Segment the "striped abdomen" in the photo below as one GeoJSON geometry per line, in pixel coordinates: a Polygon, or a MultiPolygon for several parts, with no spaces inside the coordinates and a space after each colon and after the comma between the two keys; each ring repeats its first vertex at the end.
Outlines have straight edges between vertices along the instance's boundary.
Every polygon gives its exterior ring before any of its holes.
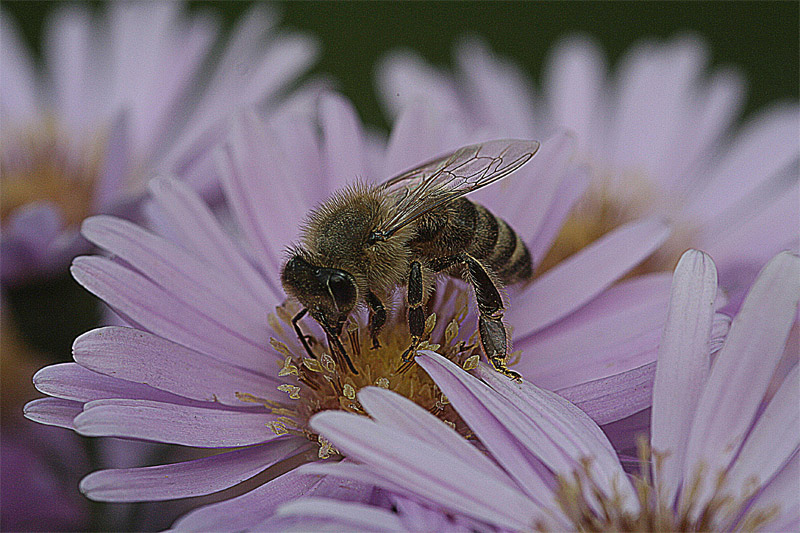
{"type": "Polygon", "coordinates": [[[529,250],[517,233],[503,220],[495,216],[487,209],[481,205],[470,202],[476,211],[475,235],[470,245],[468,253],[488,264],[493,271],[505,284],[509,284],[528,279],[532,276],[531,258],[529,250]]]}
{"type": "Polygon", "coordinates": [[[505,285],[529,279],[532,274],[531,256],[529,251],[519,236],[506,222],[492,214],[487,208],[461,197],[438,212],[428,214],[421,219],[417,229],[417,236],[409,243],[424,256],[433,257],[444,257],[462,252],[466,252],[490,267],[505,285]]]}

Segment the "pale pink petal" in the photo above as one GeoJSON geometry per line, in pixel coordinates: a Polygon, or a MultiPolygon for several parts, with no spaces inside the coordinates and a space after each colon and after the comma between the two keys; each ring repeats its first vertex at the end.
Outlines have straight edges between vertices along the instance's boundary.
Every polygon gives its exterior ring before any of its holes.
{"type": "Polygon", "coordinates": [[[383,101],[384,106],[395,119],[401,114],[406,107],[416,100],[421,99],[425,100],[431,108],[450,113],[456,112],[462,108],[452,82],[448,77],[426,63],[416,54],[408,50],[393,52],[382,59],[376,70],[377,74],[378,94],[383,101]]]}
{"type": "Polygon", "coordinates": [[[429,445],[386,426],[381,425],[364,417],[336,411],[327,411],[315,415],[311,422],[312,428],[327,438],[349,457],[373,467],[383,476],[391,478],[403,486],[433,503],[506,528],[521,529],[541,518],[541,510],[513,486],[509,480],[505,483],[486,477],[446,451],[429,445]],[[486,499],[485,494],[492,494],[494,498],[486,499]],[[509,509],[516,510],[510,514],[509,509]]]}
{"type": "Polygon", "coordinates": [[[575,132],[579,145],[578,149],[581,154],[586,155],[592,154],[599,148],[590,144],[598,140],[603,108],[603,93],[606,68],[604,56],[595,43],[583,37],[572,37],[564,40],[554,47],[546,64],[544,76],[544,89],[555,125],[575,132]]]}
{"type": "Polygon", "coordinates": [[[484,205],[488,206],[493,214],[502,218],[527,242],[538,236],[542,226],[548,222],[549,208],[554,201],[564,182],[569,176],[566,171],[574,155],[575,140],[570,134],[558,133],[545,141],[530,161],[512,175],[469,198],[480,201],[484,198],[484,205]]]}
{"type": "Polygon", "coordinates": [[[686,111],[688,117],[693,117],[692,126],[683,129],[667,158],[671,160],[673,166],[671,180],[667,186],[672,193],[680,195],[686,194],[689,189],[697,183],[697,169],[709,163],[715,145],[739,115],[745,94],[745,82],[738,72],[730,70],[721,70],[712,74],[707,86],[697,90],[698,94],[693,99],[691,108],[686,111]]]}
{"type": "Polygon", "coordinates": [[[520,302],[508,311],[509,322],[520,324],[515,334],[523,337],[541,329],[565,317],[587,303],[652,253],[668,236],[670,231],[667,225],[660,221],[651,219],[627,224],[606,235],[564,261],[537,279],[519,298],[520,302]]]}
{"type": "Polygon", "coordinates": [[[63,363],[44,367],[33,376],[33,382],[37,390],[52,396],[69,400],[84,402],[102,399],[120,398],[129,399],[144,399],[170,403],[185,404],[192,403],[188,398],[168,393],[148,386],[101,374],[85,368],[75,363],[63,363]]]}
{"type": "Polygon", "coordinates": [[[284,504],[276,510],[276,517],[301,517],[312,523],[315,518],[321,522],[317,525],[325,526],[330,520],[341,531],[348,529],[354,531],[393,531],[400,532],[406,530],[396,513],[373,506],[325,498],[311,497],[306,497],[284,504]]]}
{"type": "Polygon", "coordinates": [[[319,480],[300,474],[297,470],[293,470],[240,496],[193,510],[176,521],[171,528],[176,531],[243,531],[263,521],[264,517],[273,514],[279,505],[306,494],[319,480]]]}
{"type": "Polygon", "coordinates": [[[772,257],[781,251],[789,248],[790,243],[797,240],[800,229],[800,186],[795,167],[782,183],[770,188],[769,195],[753,195],[744,200],[741,206],[736,206],[722,218],[707,226],[697,238],[698,246],[702,246],[720,264],[734,264],[749,261],[754,261],[763,265],[772,257]]]}
{"type": "Polygon", "coordinates": [[[800,484],[800,454],[795,454],[789,461],[758,495],[752,500],[751,509],[766,510],[774,506],[778,508],[778,515],[775,520],[767,524],[767,530],[777,532],[797,531],[800,524],[800,493],[797,489],[800,484]]]}
{"type": "Polygon", "coordinates": [[[90,65],[90,43],[91,39],[90,12],[81,6],[71,6],[61,9],[48,20],[44,38],[44,55],[48,66],[51,70],[53,92],[52,97],[57,110],[70,127],[78,131],[90,124],[95,117],[87,115],[87,110],[83,107],[86,78],[90,65]]]}
{"type": "Polygon", "coordinates": [[[281,161],[283,156],[253,115],[248,113],[239,115],[233,126],[228,142],[223,149],[216,152],[217,163],[226,198],[232,209],[257,262],[268,278],[278,279],[285,246],[299,237],[299,227],[308,210],[301,187],[309,186],[308,177],[287,176],[281,161]]]}
{"type": "Polygon", "coordinates": [[[485,475],[503,481],[507,481],[507,476],[489,459],[459,435],[455,430],[443,425],[440,420],[426,410],[402,396],[377,387],[365,387],[358,392],[359,401],[370,416],[379,423],[391,427],[436,447],[448,450],[452,455],[468,464],[485,475]]]}
{"type": "Polygon", "coordinates": [[[527,243],[532,257],[532,263],[534,267],[541,263],[554,241],[575,204],[584,194],[589,184],[589,171],[587,167],[570,168],[560,183],[559,188],[547,209],[546,214],[533,240],[527,243]]]}
{"type": "Polygon", "coordinates": [[[4,123],[4,129],[33,119],[40,110],[37,99],[40,95],[33,62],[15,26],[9,17],[3,13],[0,17],[0,31],[2,35],[3,59],[3,73],[0,77],[0,115],[4,123]]]}
{"type": "Polygon", "coordinates": [[[240,248],[221,227],[208,207],[193,190],[178,180],[170,179],[153,179],[149,185],[152,196],[161,208],[169,223],[171,230],[179,235],[179,243],[215,268],[233,277],[265,308],[274,305],[283,299],[283,292],[277,285],[277,280],[269,280],[262,277],[244,257],[240,248]]]}
{"type": "Polygon", "coordinates": [[[83,403],[59,398],[42,398],[30,402],[25,405],[23,413],[26,418],[39,423],[71,429],[75,429],[73,422],[74,418],[82,412],[83,408],[83,403]]]}
{"type": "Polygon", "coordinates": [[[381,168],[382,174],[378,176],[379,180],[387,179],[402,172],[406,171],[434,158],[461,147],[461,139],[452,133],[452,128],[449,124],[453,119],[440,109],[436,108],[427,100],[420,98],[411,101],[402,111],[394,123],[385,153],[385,158],[381,168]]]}
{"type": "Polygon", "coordinates": [[[75,418],[74,425],[76,432],[86,436],[107,436],[131,438],[174,444],[207,448],[238,447],[270,441],[278,437],[266,425],[276,417],[266,411],[257,413],[210,408],[191,407],[145,400],[109,399],[89,402],[82,413],[75,418]]]}
{"type": "MultiPolygon", "coordinates": [[[[748,295],[733,323],[725,343],[716,358],[704,390],[700,398],[687,445],[684,478],[689,480],[700,464],[704,465],[713,476],[721,469],[727,469],[732,459],[737,455],[756,412],[766,392],[770,379],[781,356],[792,324],[795,319],[800,291],[800,258],[788,253],[781,253],[766,266],[748,295]]],[[[713,489],[707,482],[696,499],[701,505],[713,489]]]]}
{"type": "Polygon", "coordinates": [[[456,47],[455,54],[463,81],[464,93],[479,121],[502,129],[502,136],[518,138],[531,138],[535,122],[532,112],[533,96],[529,83],[523,74],[517,67],[494,56],[485,42],[473,37],[456,47]]]}
{"type": "MultiPolygon", "coordinates": [[[[510,322],[514,328],[515,348],[524,350],[517,368],[538,386],[552,390],[560,389],[639,367],[653,361],[665,319],[671,281],[671,275],[664,273],[657,273],[626,280],[602,293],[585,306],[566,318],[541,331],[524,338],[518,333],[525,323],[510,322]]],[[[512,301],[512,308],[521,305],[516,301],[512,301]]]]}
{"type": "Polygon", "coordinates": [[[186,462],[138,468],[103,470],[92,473],[82,479],[80,485],[81,492],[89,498],[96,501],[119,502],[158,501],[197,496],[213,493],[231,487],[248,479],[288,457],[308,449],[313,445],[307,439],[292,437],[273,441],[265,444],[236,450],[186,462]]]}
{"type": "Polygon", "coordinates": [[[185,303],[174,295],[141,275],[108,259],[97,256],[85,256],[76,258],[71,269],[74,278],[91,292],[98,296],[130,322],[157,335],[219,359],[253,369],[261,369],[270,352],[266,344],[260,344],[231,330],[225,320],[216,321],[201,310],[185,303]]]}
{"type": "Polygon", "coordinates": [[[771,479],[800,448],[800,371],[800,367],[795,365],[756,423],[743,445],[740,453],[728,473],[728,486],[737,493],[742,492],[753,483],[753,478],[763,483],[771,479]]]}
{"type": "Polygon", "coordinates": [[[662,484],[664,497],[671,503],[681,482],[683,460],[695,411],[709,372],[710,364],[710,341],[717,288],[717,275],[715,265],[709,256],[701,252],[691,250],[683,254],[675,270],[666,322],[659,348],[653,392],[651,443],[653,449],[669,455],[665,459],[656,482],[662,484]]]}
{"type": "Polygon", "coordinates": [[[712,221],[722,212],[757,191],[759,187],[797,161],[800,150],[797,141],[797,133],[800,128],[800,112],[796,105],[787,104],[773,107],[760,113],[746,124],[728,149],[724,157],[715,167],[713,174],[702,189],[693,193],[689,213],[701,221],[712,221]]]}
{"type": "Polygon", "coordinates": [[[326,94],[321,97],[319,104],[319,118],[323,141],[322,142],[323,168],[328,181],[330,190],[335,191],[358,180],[367,179],[363,136],[359,118],[355,109],[349,101],[342,97],[334,94],[326,94]]]}
{"type": "Polygon", "coordinates": [[[132,382],[148,385],[156,389],[199,401],[216,402],[229,405],[248,406],[238,399],[237,394],[249,394],[277,401],[285,400],[285,394],[276,389],[280,383],[277,379],[233,366],[146,332],[131,328],[119,327],[105,327],[90,331],[78,337],[73,345],[73,356],[82,367],[132,382]]]}

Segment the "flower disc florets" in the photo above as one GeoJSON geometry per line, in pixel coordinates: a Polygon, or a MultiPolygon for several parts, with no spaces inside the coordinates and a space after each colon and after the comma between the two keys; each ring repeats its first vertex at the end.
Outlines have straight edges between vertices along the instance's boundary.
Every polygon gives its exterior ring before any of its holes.
{"type": "MultiPolygon", "coordinates": [[[[308,429],[307,421],[316,413],[327,410],[342,410],[366,415],[356,396],[363,387],[378,386],[401,394],[429,411],[466,436],[469,430],[433,381],[420,367],[413,366],[406,372],[398,371],[403,364],[402,355],[411,344],[411,338],[405,318],[408,310],[402,305],[383,327],[379,336],[380,346],[374,349],[364,315],[353,314],[342,335],[342,343],[358,373],[352,373],[330,348],[324,338],[310,333],[308,340],[315,357],[309,357],[299,346],[291,319],[300,310],[295,303],[287,301],[276,309],[269,319],[276,336],[271,338],[271,345],[284,356],[277,376],[290,380],[277,387],[287,394],[288,402],[280,405],[264,404],[280,418],[270,426],[278,434],[292,433],[305,436],[320,445],[319,456],[324,458],[339,452],[308,429]]],[[[429,300],[425,333],[418,349],[434,350],[468,370],[476,367],[481,353],[477,341],[477,331],[469,327],[467,299],[469,295],[463,287],[452,281],[440,285],[440,291],[429,300]]],[[[310,326],[302,322],[305,334],[310,326]]]]}
{"type": "MultiPolygon", "coordinates": [[[[651,449],[645,439],[639,439],[638,446],[640,464],[648,465],[641,469],[642,473],[631,477],[638,500],[639,513],[631,513],[624,504],[620,493],[616,492],[610,496],[604,493],[593,477],[590,458],[584,459],[581,469],[575,471],[572,477],[559,477],[556,498],[558,505],[572,523],[576,531],[632,531],[672,532],[679,531],[691,532],[712,531],[753,531],[761,529],[778,515],[778,508],[747,508],[754,494],[732,494],[724,472],[712,477],[702,465],[696,470],[678,504],[674,506],[661,496],[662,490],[650,474],[650,464],[657,480],[661,476],[663,462],[667,455],[651,449]],[[715,480],[713,494],[700,509],[695,503],[700,486],[709,479],[715,480]]],[[[541,525],[537,525],[538,530],[547,530],[541,525]]]]}

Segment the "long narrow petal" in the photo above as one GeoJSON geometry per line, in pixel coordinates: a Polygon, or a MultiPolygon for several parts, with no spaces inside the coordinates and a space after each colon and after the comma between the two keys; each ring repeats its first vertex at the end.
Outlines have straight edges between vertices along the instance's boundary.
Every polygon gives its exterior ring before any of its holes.
{"type": "Polygon", "coordinates": [[[74,418],[82,412],[84,403],[57,398],[43,398],[32,401],[25,405],[23,413],[26,418],[43,424],[56,426],[71,429],[75,429],[73,422],[74,418]]]}
{"type": "Polygon", "coordinates": [[[38,391],[56,397],[81,402],[86,402],[95,400],[116,398],[152,400],[170,403],[186,404],[190,402],[188,398],[176,395],[141,384],[132,382],[95,372],[75,363],[62,363],[45,367],[34,375],[33,382],[38,391]]]}
{"type": "Polygon", "coordinates": [[[226,322],[231,329],[256,341],[266,342],[263,324],[265,311],[251,295],[242,292],[239,285],[225,272],[210,268],[184,249],[123,219],[100,215],[85,220],[82,225],[82,234],[89,240],[127,263],[157,284],[173,293],[188,305],[201,309],[212,318],[226,322]]]}
{"type": "MultiPolygon", "coordinates": [[[[528,382],[518,385],[492,371],[481,371],[481,377],[493,386],[494,390],[448,360],[432,352],[422,350],[417,357],[418,363],[428,372],[475,434],[510,475],[535,499],[546,492],[534,492],[539,485],[552,482],[554,473],[570,477],[580,466],[580,461],[587,456],[596,457],[600,484],[612,494],[613,479],[622,477],[622,471],[611,446],[591,419],[559,396],[539,389],[528,382]]],[[[627,499],[631,505],[635,505],[632,492],[627,499]]]]}
{"type": "Polygon", "coordinates": [[[279,505],[306,494],[312,487],[319,483],[319,479],[314,479],[300,473],[295,469],[243,495],[196,509],[181,517],[172,525],[172,529],[178,531],[243,531],[263,521],[264,517],[273,514],[279,505]]]}
{"type": "MultiPolygon", "coordinates": [[[[533,335],[525,337],[518,333],[523,324],[514,322],[514,347],[523,351],[517,370],[539,386],[552,391],[615,375],[653,362],[665,319],[671,281],[671,275],[658,273],[647,275],[624,281],[606,291],[577,311],[559,322],[533,335]]],[[[514,301],[512,308],[522,304],[514,301]]]]}
{"type": "Polygon", "coordinates": [[[180,235],[182,244],[218,270],[225,272],[234,277],[263,305],[273,305],[284,297],[281,290],[270,284],[270,280],[263,278],[244,257],[241,250],[223,230],[208,207],[200,198],[198,194],[179,180],[171,179],[154,179],[148,184],[151,194],[168,218],[174,231],[180,235]]]}
{"type": "Polygon", "coordinates": [[[800,454],[795,454],[789,461],[774,477],[763,490],[756,495],[752,502],[751,508],[757,510],[767,510],[773,506],[777,508],[778,514],[774,521],[767,524],[767,530],[778,532],[797,531],[800,524],[800,493],[797,489],[800,484],[800,454]]]}
{"type": "Polygon", "coordinates": [[[103,470],[92,473],[82,479],[80,485],[81,492],[92,500],[116,502],[158,501],[211,494],[233,486],[252,477],[278,462],[313,445],[306,438],[290,437],[259,445],[181,463],[125,469],[103,470]]]}
{"type": "Polygon", "coordinates": [[[123,437],[190,446],[214,448],[245,446],[275,440],[276,436],[266,425],[275,418],[266,412],[254,413],[184,406],[144,400],[123,400],[112,399],[89,402],[82,413],[74,419],[75,429],[84,436],[106,436],[123,437]]]}
{"type": "Polygon", "coordinates": [[[75,259],[71,269],[74,278],[91,292],[102,299],[115,310],[155,334],[214,357],[222,361],[227,361],[254,369],[262,368],[270,353],[265,344],[261,345],[230,330],[226,322],[213,320],[198,309],[181,301],[170,292],[137,273],[109,259],[98,256],[83,256],[75,259]]]}
{"type": "Polygon", "coordinates": [[[666,224],[657,220],[645,220],[620,227],[564,261],[557,267],[549,271],[535,281],[519,298],[523,302],[509,311],[509,321],[519,325],[518,335],[524,336],[539,330],[563,318],[581,307],[647,257],[668,237],[670,230],[666,224]],[[525,307],[524,317],[517,314],[525,307]]]}
{"type": "Polygon", "coordinates": [[[341,412],[327,411],[315,415],[311,422],[312,428],[327,438],[349,457],[366,464],[379,471],[382,476],[392,477],[409,490],[442,506],[506,528],[519,529],[528,527],[541,517],[541,509],[509,483],[504,484],[483,475],[468,464],[452,456],[445,450],[432,446],[361,416],[341,412]],[[486,494],[492,494],[492,498],[486,499],[486,494]]]}
{"type": "Polygon", "coordinates": [[[475,447],[469,443],[454,430],[444,424],[429,412],[402,396],[378,387],[364,387],[358,394],[359,401],[370,416],[379,423],[399,430],[406,434],[417,438],[433,446],[448,450],[451,454],[487,475],[506,482],[508,477],[490,460],[475,447]]]}
{"type": "Polygon", "coordinates": [[[406,531],[396,513],[372,506],[358,503],[344,502],[327,498],[311,497],[296,499],[279,507],[275,513],[277,517],[298,517],[306,519],[309,525],[315,523],[315,519],[321,522],[317,525],[330,526],[330,521],[341,530],[364,531],[406,531]]]}
{"type": "Polygon", "coordinates": [[[792,371],[787,375],[778,391],[759,418],[743,445],[740,453],[729,471],[727,481],[736,493],[742,493],[756,478],[761,484],[769,480],[780,470],[790,457],[797,453],[800,446],[800,366],[795,365],[792,371]]]}
{"type": "Polygon", "coordinates": [[[276,388],[280,383],[275,379],[228,364],[146,332],[131,328],[111,326],[92,330],[77,338],[73,347],[73,355],[76,361],[86,368],[131,382],[140,383],[184,397],[202,401],[218,401],[224,404],[242,406],[242,402],[237,397],[237,393],[247,393],[274,400],[284,399],[276,388]]]}
{"type": "Polygon", "coordinates": [[[365,160],[363,135],[357,113],[351,103],[342,97],[332,94],[322,95],[319,105],[320,122],[323,136],[323,167],[329,183],[329,191],[335,191],[359,179],[365,179],[367,169],[365,160]]]}
{"type": "MultiPolygon", "coordinates": [[[[511,404],[517,407],[547,438],[555,443],[559,454],[572,460],[572,464],[565,464],[552,458],[545,461],[556,473],[566,476],[571,474],[572,470],[556,468],[559,463],[571,469],[587,457],[591,457],[593,473],[598,484],[610,495],[616,492],[624,498],[626,507],[634,513],[638,507],[631,485],[626,481],[615,451],[597,424],[578,408],[556,394],[539,388],[527,381],[517,384],[484,365],[476,370],[480,377],[511,404]]],[[[527,444],[532,453],[544,458],[549,448],[540,444],[543,439],[539,438],[537,444],[529,440],[527,444]]],[[[447,360],[440,359],[441,364],[447,360]]]]}
{"type": "MultiPolygon", "coordinates": [[[[684,479],[690,478],[701,463],[713,474],[722,469],[727,469],[732,459],[738,452],[767,389],[769,381],[782,354],[792,324],[795,319],[800,292],[800,258],[790,253],[781,253],[765,267],[744,302],[741,310],[734,320],[725,343],[714,363],[705,388],[700,399],[687,446],[684,479]]],[[[712,489],[707,482],[703,494],[697,495],[700,505],[712,489]]]]}
{"type": "Polygon", "coordinates": [[[651,444],[654,450],[669,454],[664,461],[658,482],[663,483],[664,497],[671,503],[680,484],[684,456],[694,415],[708,375],[710,364],[710,341],[717,287],[717,274],[715,266],[710,257],[701,252],[691,250],[683,254],[675,270],[667,319],[660,345],[653,389],[651,444]]]}

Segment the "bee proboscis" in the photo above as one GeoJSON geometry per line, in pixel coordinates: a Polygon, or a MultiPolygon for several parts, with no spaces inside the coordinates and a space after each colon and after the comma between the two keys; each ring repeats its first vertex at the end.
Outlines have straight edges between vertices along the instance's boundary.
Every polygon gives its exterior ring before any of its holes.
{"type": "Polygon", "coordinates": [[[530,252],[521,239],[507,223],[464,196],[508,176],[530,160],[539,148],[539,142],[522,140],[497,140],[464,147],[446,156],[435,159],[377,185],[357,184],[339,191],[311,213],[303,231],[302,244],[291,249],[290,258],[282,270],[281,281],[286,292],[304,307],[292,320],[295,330],[309,356],[315,357],[297,322],[308,312],[325,331],[331,350],[343,357],[352,372],[357,373],[339,338],[346,320],[357,306],[366,305],[369,310],[369,330],[374,348],[380,346],[379,333],[387,318],[386,303],[398,287],[406,287],[411,344],[402,356],[404,362],[399,371],[405,371],[411,364],[424,331],[426,319],[423,303],[433,286],[434,277],[440,273],[464,278],[474,289],[479,311],[478,327],[483,351],[496,370],[518,380],[520,376],[506,365],[508,346],[506,330],[502,319],[504,308],[499,286],[529,279],[532,273],[530,252]]]}

